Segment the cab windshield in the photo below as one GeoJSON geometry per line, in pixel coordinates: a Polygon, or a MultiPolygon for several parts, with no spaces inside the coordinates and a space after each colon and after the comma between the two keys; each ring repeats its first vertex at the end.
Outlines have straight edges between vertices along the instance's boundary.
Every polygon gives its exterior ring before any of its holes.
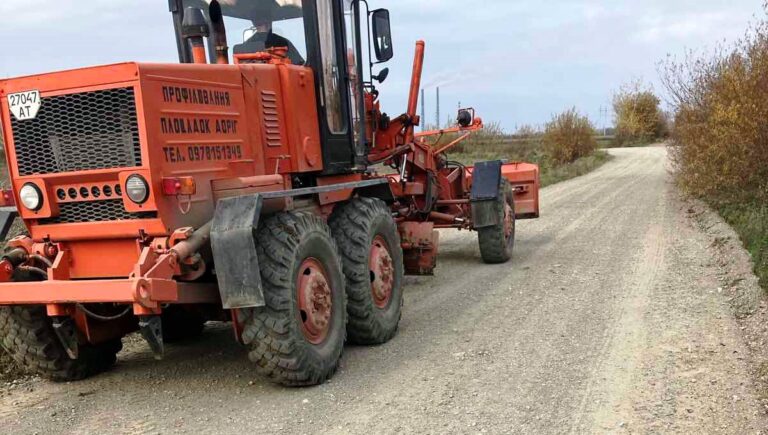
{"type": "MultiPolygon", "coordinates": [[[[245,54],[261,52],[271,48],[288,47],[288,57],[294,65],[306,65],[307,49],[302,0],[218,0],[225,18],[228,42],[230,46],[231,54],[245,54]]],[[[193,7],[202,9],[209,23],[208,10],[211,0],[183,0],[184,8],[193,7]]]]}

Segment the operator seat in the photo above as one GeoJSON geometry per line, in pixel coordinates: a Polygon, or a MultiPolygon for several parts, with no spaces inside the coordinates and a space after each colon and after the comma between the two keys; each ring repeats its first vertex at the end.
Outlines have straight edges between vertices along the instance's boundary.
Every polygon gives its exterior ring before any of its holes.
{"type": "Polygon", "coordinates": [[[270,32],[257,33],[243,43],[234,46],[233,50],[234,54],[250,54],[260,52],[265,52],[268,48],[283,47],[288,47],[287,55],[293,65],[304,65],[306,62],[294,45],[287,39],[270,31],[270,32]]]}

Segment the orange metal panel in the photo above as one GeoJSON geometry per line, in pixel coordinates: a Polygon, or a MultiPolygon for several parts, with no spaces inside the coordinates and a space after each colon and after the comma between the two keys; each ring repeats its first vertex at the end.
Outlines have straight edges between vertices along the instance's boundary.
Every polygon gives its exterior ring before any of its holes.
{"type": "Polygon", "coordinates": [[[291,115],[287,118],[288,127],[287,132],[293,169],[297,172],[319,171],[323,169],[323,164],[319,131],[318,115],[316,107],[314,76],[309,68],[287,65],[279,65],[283,102],[286,113],[291,115]]]}
{"type": "Polygon", "coordinates": [[[64,249],[69,250],[70,266],[69,271],[71,278],[105,278],[128,277],[139,258],[140,252],[134,239],[124,239],[120,240],[104,240],[69,242],[64,245],[64,249]]]}
{"type": "MultiPolygon", "coordinates": [[[[319,197],[321,205],[331,204],[349,200],[354,192],[354,189],[345,189],[326,193],[321,193],[319,197]]],[[[348,175],[342,175],[318,178],[317,181],[318,186],[325,186],[349,182],[353,182],[362,180],[362,174],[350,174],[348,175]]]]}
{"type": "Polygon", "coordinates": [[[149,304],[172,303],[220,303],[218,292],[215,284],[204,284],[182,283],[166,280],[148,280],[118,279],[116,280],[58,281],[32,282],[15,282],[3,283],[0,287],[0,305],[36,304],[41,305],[76,303],[132,303],[149,304]],[[139,282],[146,293],[142,295],[136,288],[139,282]]]}

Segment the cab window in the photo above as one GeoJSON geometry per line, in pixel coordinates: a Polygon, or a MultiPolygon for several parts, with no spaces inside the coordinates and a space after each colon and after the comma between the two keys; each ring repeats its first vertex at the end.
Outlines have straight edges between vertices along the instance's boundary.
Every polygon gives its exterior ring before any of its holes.
{"type": "Polygon", "coordinates": [[[333,9],[331,0],[317,0],[317,7],[319,38],[322,63],[323,93],[328,125],[331,133],[340,134],[347,132],[343,114],[341,89],[342,83],[342,72],[339,66],[338,49],[334,31],[333,9]]]}
{"type": "Polygon", "coordinates": [[[360,60],[358,56],[357,45],[357,24],[355,6],[353,0],[343,0],[346,48],[347,68],[347,76],[349,80],[349,93],[351,102],[350,109],[351,111],[354,142],[361,145],[364,132],[361,116],[363,111],[362,78],[360,74],[360,60]]]}
{"type": "MultiPolygon", "coordinates": [[[[222,11],[225,21],[228,42],[231,47],[232,54],[247,54],[267,51],[271,48],[284,47],[288,49],[287,55],[293,64],[305,65],[307,60],[307,48],[305,26],[303,15],[303,0],[297,0],[220,0],[222,11]]],[[[184,0],[184,7],[194,7],[202,9],[206,15],[211,0],[184,0]]],[[[210,18],[206,17],[210,23],[210,18]]]]}

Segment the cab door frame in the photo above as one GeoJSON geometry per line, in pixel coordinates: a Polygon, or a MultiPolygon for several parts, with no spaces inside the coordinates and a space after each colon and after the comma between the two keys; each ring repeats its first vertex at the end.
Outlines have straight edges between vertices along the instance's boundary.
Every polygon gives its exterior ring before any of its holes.
{"type": "MultiPolygon", "coordinates": [[[[357,169],[357,154],[354,139],[351,109],[351,99],[349,83],[348,64],[346,57],[347,50],[342,0],[304,0],[305,22],[308,44],[308,63],[313,69],[315,76],[317,101],[324,166],[324,174],[328,175],[333,174],[348,173],[357,169]],[[330,24],[336,49],[334,62],[337,68],[339,101],[339,114],[344,125],[343,131],[334,132],[331,128],[329,121],[329,111],[324,80],[327,73],[324,69],[321,48],[320,18],[317,8],[325,6],[320,2],[327,2],[331,8],[331,23],[325,23],[330,24]]],[[[359,56],[359,46],[356,50],[359,56]]]]}

